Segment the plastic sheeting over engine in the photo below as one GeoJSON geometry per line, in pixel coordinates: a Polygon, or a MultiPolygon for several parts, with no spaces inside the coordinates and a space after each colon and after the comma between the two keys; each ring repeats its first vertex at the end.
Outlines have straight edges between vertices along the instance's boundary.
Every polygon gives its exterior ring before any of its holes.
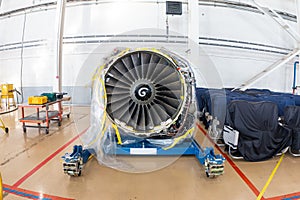
{"type": "Polygon", "coordinates": [[[116,159],[116,148],[118,144],[123,146],[140,143],[149,143],[160,147],[164,149],[169,149],[189,138],[193,138],[197,110],[195,94],[195,78],[190,66],[183,58],[169,51],[162,49],[116,49],[113,56],[106,58],[107,62],[96,70],[93,78],[90,126],[86,134],[81,137],[83,143],[86,149],[92,149],[98,160],[102,164],[125,171],[135,172],[135,164],[120,159],[116,159]]]}

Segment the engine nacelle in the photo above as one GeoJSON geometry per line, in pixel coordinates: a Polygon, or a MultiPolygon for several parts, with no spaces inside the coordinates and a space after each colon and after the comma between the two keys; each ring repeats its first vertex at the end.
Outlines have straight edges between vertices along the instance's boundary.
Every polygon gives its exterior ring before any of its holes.
{"type": "Polygon", "coordinates": [[[129,49],[120,53],[110,60],[104,69],[105,75],[106,103],[106,111],[111,121],[118,126],[121,130],[134,135],[147,138],[157,136],[164,137],[169,137],[180,136],[194,125],[196,111],[195,94],[195,80],[194,75],[188,63],[183,59],[177,55],[166,50],[148,49],[129,50],[129,49]]]}

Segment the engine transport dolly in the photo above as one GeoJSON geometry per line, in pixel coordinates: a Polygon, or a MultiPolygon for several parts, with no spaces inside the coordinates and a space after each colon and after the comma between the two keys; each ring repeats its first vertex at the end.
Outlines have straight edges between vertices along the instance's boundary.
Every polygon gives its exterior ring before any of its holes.
{"type": "Polygon", "coordinates": [[[57,119],[58,121],[58,126],[61,126],[62,116],[62,104],[60,99],[58,100],[38,105],[26,104],[20,104],[19,107],[21,108],[22,118],[18,120],[23,123],[23,132],[26,133],[26,129],[27,127],[34,128],[44,128],[47,135],[49,132],[49,128],[50,120],[53,119],[51,120],[57,119]],[[30,115],[26,116],[25,115],[25,109],[28,109],[26,108],[36,109],[36,112],[30,115]],[[49,110],[49,107],[54,104],[58,104],[58,110],[49,110]],[[26,123],[36,124],[38,125],[29,125],[26,123]],[[45,124],[44,126],[41,124],[45,124]]]}
{"type": "MultiPolygon", "coordinates": [[[[195,139],[190,139],[178,145],[173,148],[166,150],[158,146],[153,145],[146,141],[141,142],[133,144],[125,145],[121,145],[117,144],[115,152],[105,152],[108,154],[114,154],[120,156],[183,156],[188,156],[192,155],[196,157],[199,163],[204,166],[204,170],[208,178],[212,178],[220,176],[224,173],[225,158],[220,154],[215,154],[213,147],[202,148],[195,139]]],[[[88,158],[96,152],[92,149],[85,149],[80,145],[74,145],[72,153],[66,153],[62,156],[63,162],[63,169],[64,173],[70,176],[80,176],[84,165],[88,162],[88,158]]]]}

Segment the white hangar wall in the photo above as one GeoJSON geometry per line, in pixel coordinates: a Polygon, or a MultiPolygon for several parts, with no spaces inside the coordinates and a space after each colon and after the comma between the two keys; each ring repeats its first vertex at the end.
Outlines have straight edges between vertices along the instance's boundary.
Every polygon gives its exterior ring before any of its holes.
{"type": "MultiPolygon", "coordinates": [[[[252,7],[248,6],[252,4],[245,4],[236,5],[221,3],[203,1],[199,1],[199,24],[201,24],[200,31],[200,45],[204,48],[219,71],[225,87],[235,87],[240,85],[275,62],[283,57],[287,52],[296,47],[297,43],[292,37],[275,22],[271,19],[252,7]]],[[[252,86],[252,87],[265,88],[281,91],[291,92],[293,78],[293,67],[294,59],[292,61],[283,66],[252,86]]],[[[287,23],[297,31],[295,1],[268,1],[258,1],[262,5],[267,6],[281,12],[289,12],[290,17],[282,15],[287,23]]],[[[238,1],[244,3],[252,1],[238,1]]]]}
{"type": "MultiPolygon", "coordinates": [[[[214,66],[209,63],[203,63],[204,66],[215,67],[218,71],[222,80],[224,87],[236,87],[284,56],[288,52],[296,46],[295,41],[277,24],[250,5],[251,1],[213,1],[199,0],[197,7],[187,5],[191,4],[195,5],[194,0],[183,1],[183,16],[168,16],[169,31],[178,36],[172,39],[176,42],[183,42],[188,36],[200,34],[193,38],[203,51],[202,56],[208,56],[214,66]],[[196,20],[191,18],[197,16],[196,20]],[[197,11],[197,15],[192,14],[197,11]]],[[[101,64],[101,59],[108,54],[110,49],[102,48],[97,48],[103,41],[114,44],[118,47],[126,45],[126,41],[142,40],[153,41],[166,37],[167,27],[165,9],[165,1],[144,0],[134,1],[106,1],[68,1],[66,10],[64,34],[63,57],[63,82],[64,90],[70,92],[75,88],[80,91],[81,97],[76,99],[74,103],[83,104],[88,103],[90,98],[90,86],[84,81],[78,84],[77,77],[90,77],[94,69],[101,64]],[[142,36],[132,30],[145,28],[160,29],[160,37],[148,35],[142,36]],[[87,69],[82,73],[82,66],[87,69]],[[123,35],[130,32],[129,36],[123,35]]],[[[23,86],[25,97],[38,94],[47,90],[51,91],[55,76],[53,41],[55,24],[55,5],[53,1],[43,0],[28,0],[18,1],[2,0],[0,10],[0,82],[14,83],[18,87],[23,86]]],[[[293,72],[293,60],[255,84],[252,87],[269,88],[278,91],[291,92],[293,72]]],[[[277,11],[281,11],[286,22],[297,30],[295,0],[287,0],[283,3],[279,0],[268,1],[259,0],[261,4],[272,7],[277,11]]],[[[179,47],[178,52],[185,48],[179,47]]],[[[198,85],[202,85],[200,80],[198,85]]]]}
{"type": "MultiPolygon", "coordinates": [[[[214,63],[220,74],[225,87],[237,87],[280,59],[298,45],[297,42],[284,30],[278,24],[255,8],[252,0],[220,1],[211,1],[199,0],[199,25],[200,45],[206,52],[214,63]]],[[[263,88],[267,88],[278,91],[291,92],[293,77],[293,67],[294,61],[298,59],[296,58],[256,83],[251,87],[263,88]]],[[[279,13],[285,19],[284,21],[297,31],[298,30],[296,14],[297,13],[295,0],[282,1],[278,0],[271,1],[265,0],[255,0],[259,4],[273,9],[279,13]]]]}

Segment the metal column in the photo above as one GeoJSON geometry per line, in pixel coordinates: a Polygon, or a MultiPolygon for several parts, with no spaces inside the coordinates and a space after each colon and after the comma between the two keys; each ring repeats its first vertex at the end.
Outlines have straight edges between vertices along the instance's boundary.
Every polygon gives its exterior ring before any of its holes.
{"type": "Polygon", "coordinates": [[[54,66],[56,67],[55,74],[55,78],[53,86],[53,91],[56,92],[62,92],[62,62],[63,44],[63,40],[64,24],[65,12],[65,8],[66,0],[57,0],[56,17],[55,29],[54,46],[54,52],[55,50],[54,57],[54,66]]]}
{"type": "Polygon", "coordinates": [[[189,39],[190,39],[197,44],[198,44],[199,40],[199,34],[200,36],[199,29],[200,26],[199,21],[199,8],[198,1],[193,0],[189,0],[188,3],[188,14],[189,19],[188,30],[188,35],[189,39]]]}
{"type": "MultiPolygon", "coordinates": [[[[297,17],[297,31],[299,35],[300,33],[300,0],[295,0],[296,5],[297,17]]],[[[299,75],[299,67],[298,69],[298,73],[297,70],[297,65],[295,65],[294,72],[295,75],[294,76],[293,93],[297,93],[297,88],[298,84],[297,81],[298,79],[296,75],[300,76],[299,75]]],[[[298,55],[298,66],[299,64],[300,58],[299,60],[300,55],[298,55]]],[[[297,45],[300,50],[300,42],[298,42],[298,45],[297,45]]]]}

